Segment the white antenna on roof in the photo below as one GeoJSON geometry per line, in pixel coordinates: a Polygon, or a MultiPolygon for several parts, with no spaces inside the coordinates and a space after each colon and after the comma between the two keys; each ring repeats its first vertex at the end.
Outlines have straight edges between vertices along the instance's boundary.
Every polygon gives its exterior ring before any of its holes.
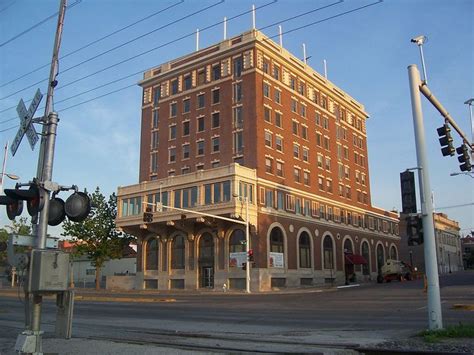
{"type": "Polygon", "coordinates": [[[196,29],[196,51],[199,51],[199,29],[196,29]]]}
{"type": "Polygon", "coordinates": [[[327,64],[326,59],[323,60],[324,70],[324,75],[327,80],[328,75],[327,74],[327,64]]]}
{"type": "Polygon", "coordinates": [[[256,28],[256,18],[255,5],[252,5],[252,29],[255,30],[256,28]]]}
{"type": "Polygon", "coordinates": [[[306,48],[306,47],[305,43],[302,44],[303,50],[303,61],[306,66],[307,63],[306,48]]]}
{"type": "Polygon", "coordinates": [[[224,40],[228,39],[227,38],[227,17],[224,17],[224,22],[223,20],[224,28],[224,40]]]}
{"type": "Polygon", "coordinates": [[[282,32],[282,27],[281,25],[277,26],[279,27],[279,41],[280,47],[283,47],[282,32]]]}

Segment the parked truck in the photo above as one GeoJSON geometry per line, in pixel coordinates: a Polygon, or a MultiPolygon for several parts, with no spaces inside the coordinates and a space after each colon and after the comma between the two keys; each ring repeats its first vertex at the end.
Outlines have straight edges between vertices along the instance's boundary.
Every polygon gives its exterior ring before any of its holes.
{"type": "Polygon", "coordinates": [[[412,280],[413,276],[413,270],[412,266],[402,261],[398,260],[388,259],[385,263],[381,268],[381,273],[377,276],[377,283],[390,282],[393,280],[403,281],[404,280],[412,280]]]}

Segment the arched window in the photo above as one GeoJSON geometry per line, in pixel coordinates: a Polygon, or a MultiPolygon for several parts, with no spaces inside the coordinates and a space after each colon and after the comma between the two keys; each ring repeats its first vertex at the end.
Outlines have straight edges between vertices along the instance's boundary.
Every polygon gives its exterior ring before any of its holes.
{"type": "Polygon", "coordinates": [[[208,263],[206,262],[214,263],[214,245],[213,236],[209,233],[204,233],[201,237],[199,241],[199,261],[202,263],[208,263]]]}
{"type": "Polygon", "coordinates": [[[283,244],[283,233],[280,228],[276,227],[275,226],[270,234],[270,251],[274,253],[283,253],[285,252],[285,248],[283,244]]]}
{"type": "Polygon", "coordinates": [[[302,232],[299,238],[299,260],[300,268],[311,268],[311,251],[310,238],[307,232],[302,232]]]}
{"type": "Polygon", "coordinates": [[[381,268],[385,262],[384,257],[384,249],[382,245],[380,244],[378,244],[377,247],[377,266],[379,273],[381,272],[381,268]]]}
{"type": "Polygon", "coordinates": [[[390,249],[390,258],[393,260],[398,260],[397,252],[396,247],[392,245],[390,249]]]}
{"type": "Polygon", "coordinates": [[[158,240],[155,238],[148,240],[145,245],[145,270],[158,270],[158,257],[159,253],[158,240]]]}
{"type": "Polygon", "coordinates": [[[350,239],[346,239],[344,242],[344,247],[343,245],[344,252],[351,253],[353,253],[352,241],[350,239]]]}
{"type": "Polygon", "coordinates": [[[183,235],[178,235],[174,237],[172,244],[171,267],[173,269],[184,269],[185,267],[185,239],[183,235]]]}
{"type": "Polygon", "coordinates": [[[232,233],[229,240],[229,253],[238,252],[245,252],[245,232],[240,229],[235,229],[232,233]]]}
{"type": "Polygon", "coordinates": [[[363,275],[370,275],[370,260],[369,245],[367,241],[362,242],[362,246],[361,251],[362,255],[367,262],[367,264],[363,264],[362,267],[363,275]]]}
{"type": "Polygon", "coordinates": [[[324,269],[334,269],[334,265],[335,265],[334,259],[333,242],[331,237],[327,235],[324,239],[323,243],[324,261],[324,269]]]}

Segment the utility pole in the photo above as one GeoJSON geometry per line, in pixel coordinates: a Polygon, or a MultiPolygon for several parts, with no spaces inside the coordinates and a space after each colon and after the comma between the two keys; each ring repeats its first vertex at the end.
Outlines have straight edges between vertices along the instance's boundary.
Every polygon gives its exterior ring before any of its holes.
{"type": "Polygon", "coordinates": [[[431,192],[428,163],[426,149],[422,108],[421,101],[420,88],[422,84],[419,71],[416,65],[408,66],[410,90],[414,128],[416,149],[420,191],[420,196],[424,241],[425,268],[427,276],[428,288],[428,322],[430,330],[443,329],[437,262],[435,236],[434,231],[433,208],[432,201],[430,197],[431,192]]]}
{"type": "MultiPolygon", "coordinates": [[[[42,137],[38,161],[37,176],[38,180],[42,183],[51,182],[53,165],[56,134],[58,119],[58,114],[52,111],[54,90],[57,84],[56,78],[58,71],[58,60],[65,14],[67,4],[67,0],[61,0],[59,10],[58,20],[53,51],[44,116],[41,121],[43,124],[42,137]]],[[[31,313],[31,328],[32,334],[35,338],[35,353],[42,353],[42,341],[41,320],[42,302],[43,298],[41,292],[34,292],[31,313]]],[[[44,206],[40,214],[39,223],[33,231],[37,239],[37,249],[41,250],[46,249],[46,244],[49,209],[49,199],[50,195],[49,191],[43,190],[43,194],[44,206]]],[[[31,269],[31,273],[41,273],[41,268],[31,269]]],[[[33,218],[33,226],[37,223],[37,218],[33,218]]],[[[32,276],[30,273],[29,277],[31,280],[32,276]]]]}

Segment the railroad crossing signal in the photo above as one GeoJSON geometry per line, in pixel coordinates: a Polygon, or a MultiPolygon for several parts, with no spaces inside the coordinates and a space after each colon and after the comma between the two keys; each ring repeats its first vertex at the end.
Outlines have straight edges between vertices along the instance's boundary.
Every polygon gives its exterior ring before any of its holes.
{"type": "Polygon", "coordinates": [[[12,155],[14,156],[18,148],[25,133],[29,142],[31,148],[33,151],[38,139],[39,141],[38,135],[32,123],[34,113],[35,113],[40,103],[43,96],[39,88],[38,89],[27,111],[25,104],[21,98],[17,108],[17,112],[20,119],[20,127],[10,147],[12,155]]]}

